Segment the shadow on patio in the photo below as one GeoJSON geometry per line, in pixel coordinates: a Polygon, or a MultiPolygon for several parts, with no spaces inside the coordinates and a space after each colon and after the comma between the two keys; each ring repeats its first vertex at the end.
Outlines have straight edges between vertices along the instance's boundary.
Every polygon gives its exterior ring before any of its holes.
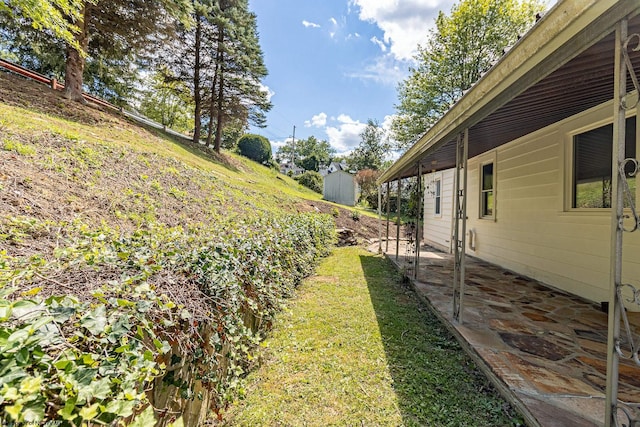
{"type": "MultiPolygon", "coordinates": [[[[432,307],[434,312],[456,337],[502,392],[525,416],[528,424],[538,426],[598,426],[604,424],[606,371],[607,315],[595,304],[473,258],[467,256],[463,320],[462,325],[452,321],[453,256],[423,246],[420,256],[418,280],[412,280],[415,290],[432,307]]],[[[640,404],[640,368],[621,359],[618,398],[625,402],[640,404]]],[[[398,269],[413,278],[413,257],[401,241],[398,261],[395,256],[395,242],[389,242],[393,252],[386,254],[398,269]]],[[[632,327],[636,333],[640,330],[638,313],[630,313],[632,327]]],[[[369,249],[378,251],[377,243],[369,249]]]]}
{"type": "Polygon", "coordinates": [[[467,355],[442,323],[416,295],[409,283],[403,281],[400,275],[390,276],[389,271],[393,271],[393,266],[373,255],[359,256],[384,347],[387,364],[393,380],[393,386],[404,425],[463,426],[508,426],[521,424],[524,420],[498,394],[495,389],[467,355]]]}

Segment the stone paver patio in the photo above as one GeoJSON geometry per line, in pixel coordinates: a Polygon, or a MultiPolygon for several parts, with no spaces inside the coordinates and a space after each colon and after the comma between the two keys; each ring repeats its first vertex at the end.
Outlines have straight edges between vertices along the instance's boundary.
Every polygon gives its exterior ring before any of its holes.
{"type": "MultiPolygon", "coordinates": [[[[585,300],[471,257],[467,257],[463,323],[454,322],[452,316],[453,256],[424,246],[420,256],[418,280],[412,280],[415,289],[457,337],[469,353],[509,400],[523,413],[528,424],[535,426],[604,426],[607,332],[607,314],[602,311],[600,305],[585,300]]],[[[621,361],[619,380],[619,399],[626,402],[640,403],[640,368],[628,361],[621,361]]],[[[413,277],[413,255],[408,255],[404,241],[400,242],[399,256],[396,261],[396,240],[389,242],[388,258],[409,277],[413,277]]],[[[630,313],[630,320],[637,334],[640,330],[640,318],[637,313],[630,313]]],[[[378,242],[369,248],[374,252],[378,250],[378,242]]],[[[381,249],[387,249],[384,241],[381,249]]]]}

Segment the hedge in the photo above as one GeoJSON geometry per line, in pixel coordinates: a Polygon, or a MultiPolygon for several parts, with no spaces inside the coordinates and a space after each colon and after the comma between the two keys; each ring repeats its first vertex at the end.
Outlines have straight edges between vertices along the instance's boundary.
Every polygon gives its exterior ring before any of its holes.
{"type": "Polygon", "coordinates": [[[43,233],[55,233],[59,245],[50,253],[18,256],[0,250],[0,424],[37,423],[55,419],[68,426],[91,422],[111,424],[123,420],[132,425],[172,425],[180,413],[183,425],[198,425],[212,412],[219,415],[236,395],[243,392],[242,378],[251,365],[252,356],[279,309],[300,282],[328,252],[335,239],[333,219],[329,215],[297,214],[276,216],[258,216],[253,219],[210,226],[168,227],[155,224],[126,236],[105,226],[95,230],[82,223],[68,224],[15,219],[4,229],[0,239],[10,242],[37,237],[43,233]]]}

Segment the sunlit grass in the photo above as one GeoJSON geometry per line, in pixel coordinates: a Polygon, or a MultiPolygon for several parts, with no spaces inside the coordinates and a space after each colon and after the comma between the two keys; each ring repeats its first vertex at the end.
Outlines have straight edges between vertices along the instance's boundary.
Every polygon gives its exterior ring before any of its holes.
{"type": "Polygon", "coordinates": [[[223,185],[234,188],[238,194],[250,195],[258,192],[261,196],[260,204],[267,209],[279,209],[300,199],[313,200],[320,200],[323,196],[299,185],[296,181],[273,170],[230,152],[224,153],[240,165],[241,171],[214,161],[211,157],[203,156],[197,147],[178,142],[170,138],[155,134],[144,129],[118,122],[106,116],[110,120],[92,125],[75,122],[18,107],[0,104],[0,117],[3,117],[2,128],[9,133],[15,133],[38,140],[43,134],[52,134],[60,138],[82,145],[85,155],[92,152],[91,145],[122,151],[125,147],[135,151],[140,158],[149,158],[149,164],[153,163],[153,158],[157,156],[174,159],[188,166],[210,173],[224,181],[223,185]]]}
{"type": "Polygon", "coordinates": [[[231,409],[229,425],[244,426],[304,425],[313,426],[335,425],[346,426],[496,426],[519,425],[519,418],[512,419],[503,409],[509,406],[495,393],[456,342],[438,321],[418,300],[385,259],[356,248],[338,249],[321,265],[316,275],[303,284],[288,310],[279,318],[271,336],[267,341],[263,366],[249,376],[246,398],[231,409]]]}

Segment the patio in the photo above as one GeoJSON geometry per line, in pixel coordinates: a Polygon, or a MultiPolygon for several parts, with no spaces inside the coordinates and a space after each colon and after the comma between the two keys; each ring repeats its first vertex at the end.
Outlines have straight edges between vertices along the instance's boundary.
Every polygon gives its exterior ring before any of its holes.
{"type": "MultiPolygon", "coordinates": [[[[452,310],[453,256],[422,245],[420,252],[418,279],[412,281],[415,290],[431,307],[458,339],[466,350],[502,393],[524,416],[528,424],[534,426],[603,426],[605,418],[606,351],[607,347],[607,315],[599,305],[471,257],[467,257],[463,320],[462,324],[453,321],[452,310]]],[[[620,359],[618,400],[628,403],[640,404],[640,368],[632,362],[620,359]]],[[[414,253],[403,239],[400,243],[397,257],[395,239],[389,242],[387,256],[409,279],[414,277],[414,253]]],[[[629,318],[636,335],[640,330],[640,313],[629,313],[629,318]]],[[[619,412],[620,426],[630,422],[619,412]]],[[[380,244],[376,243],[369,248],[376,253],[380,244]]],[[[382,251],[388,247],[383,240],[382,251]]]]}

